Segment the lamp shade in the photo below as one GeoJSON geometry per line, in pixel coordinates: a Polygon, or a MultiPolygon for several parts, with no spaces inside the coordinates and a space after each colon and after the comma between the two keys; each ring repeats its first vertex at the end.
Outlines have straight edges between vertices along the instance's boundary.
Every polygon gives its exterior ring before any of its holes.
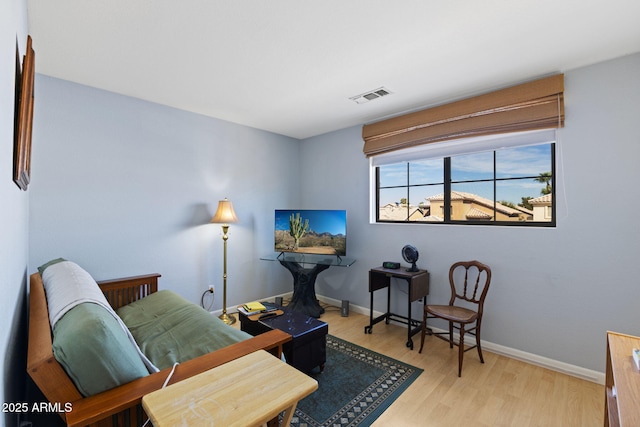
{"type": "Polygon", "coordinates": [[[224,200],[220,200],[218,204],[217,210],[210,222],[213,223],[220,223],[224,224],[233,223],[237,223],[238,219],[233,208],[232,202],[225,198],[224,200]]]}

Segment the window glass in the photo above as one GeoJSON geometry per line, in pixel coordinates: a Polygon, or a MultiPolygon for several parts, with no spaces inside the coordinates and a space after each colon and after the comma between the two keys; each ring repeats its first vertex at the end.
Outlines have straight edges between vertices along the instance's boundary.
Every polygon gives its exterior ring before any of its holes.
{"type": "Polygon", "coordinates": [[[507,148],[496,151],[496,179],[508,178],[538,176],[542,173],[550,171],[551,156],[550,143],[544,145],[540,145],[523,147],[507,148]]]}
{"type": "Polygon", "coordinates": [[[437,159],[429,159],[418,161],[413,161],[409,162],[409,185],[415,185],[434,184],[443,183],[444,178],[443,165],[443,161],[442,157],[437,159]]]}
{"type": "Polygon", "coordinates": [[[493,179],[494,175],[494,162],[493,158],[494,154],[493,152],[487,152],[462,155],[451,157],[451,179],[453,182],[470,180],[493,179]]]}
{"type": "Polygon", "coordinates": [[[402,187],[400,188],[383,188],[379,190],[381,206],[392,205],[399,205],[407,203],[407,187],[402,187]]]}
{"type": "Polygon", "coordinates": [[[442,214],[433,215],[431,209],[431,199],[439,197],[442,198],[444,191],[444,184],[435,184],[433,185],[417,186],[409,188],[409,203],[412,208],[412,216],[411,214],[408,221],[417,222],[434,222],[443,221],[444,218],[442,214]]]}
{"type": "Polygon", "coordinates": [[[451,202],[452,210],[450,219],[453,221],[496,221],[496,216],[494,209],[494,192],[493,181],[478,181],[474,182],[467,182],[460,184],[451,184],[451,202]]]}
{"type": "Polygon", "coordinates": [[[384,188],[398,186],[406,186],[408,181],[408,171],[406,163],[399,164],[395,164],[380,166],[379,169],[379,173],[380,179],[379,184],[381,188],[384,188]]]}
{"type": "Polygon", "coordinates": [[[555,166],[554,161],[555,144],[550,142],[534,145],[497,147],[492,150],[484,148],[481,152],[457,153],[449,157],[427,158],[413,158],[395,163],[376,166],[376,196],[377,222],[404,222],[472,224],[555,226],[555,196],[553,191],[555,166]]]}

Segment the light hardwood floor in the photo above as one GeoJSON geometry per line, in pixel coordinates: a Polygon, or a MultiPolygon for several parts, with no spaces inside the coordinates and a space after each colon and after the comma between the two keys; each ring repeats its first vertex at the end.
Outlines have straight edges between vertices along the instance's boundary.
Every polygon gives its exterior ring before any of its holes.
{"type": "Polygon", "coordinates": [[[457,375],[457,348],[450,349],[446,342],[434,337],[426,336],[424,353],[418,354],[420,341],[419,334],[414,337],[414,351],[406,347],[406,326],[392,323],[388,325],[382,322],[374,326],[372,334],[364,334],[364,326],[368,324],[368,316],[352,313],[347,317],[341,317],[339,308],[325,306],[326,313],[319,319],[329,323],[329,334],[424,369],[422,375],[373,423],[374,427],[431,426],[445,427],[450,426],[515,426],[519,427],[536,426],[586,427],[603,425],[604,407],[604,386],[512,359],[483,350],[485,364],[480,364],[476,350],[466,352],[461,379],[457,375]]]}

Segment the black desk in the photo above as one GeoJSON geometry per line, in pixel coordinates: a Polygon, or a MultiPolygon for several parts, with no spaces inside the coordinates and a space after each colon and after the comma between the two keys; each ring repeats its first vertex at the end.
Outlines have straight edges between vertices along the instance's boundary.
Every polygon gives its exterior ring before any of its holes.
{"type": "Polygon", "coordinates": [[[408,326],[406,346],[413,350],[413,343],[412,336],[421,331],[422,319],[412,319],[411,314],[411,305],[413,301],[423,299],[423,306],[426,305],[427,296],[429,292],[429,274],[427,270],[419,270],[415,272],[407,272],[405,266],[398,269],[388,269],[381,267],[370,269],[369,276],[370,308],[370,324],[363,329],[365,333],[371,334],[373,325],[383,320],[388,324],[391,320],[405,324],[408,326]],[[408,285],[407,317],[396,314],[390,312],[391,292],[391,278],[395,278],[405,280],[408,285]],[[385,313],[373,319],[373,309],[374,291],[387,288],[387,309],[385,313]]]}

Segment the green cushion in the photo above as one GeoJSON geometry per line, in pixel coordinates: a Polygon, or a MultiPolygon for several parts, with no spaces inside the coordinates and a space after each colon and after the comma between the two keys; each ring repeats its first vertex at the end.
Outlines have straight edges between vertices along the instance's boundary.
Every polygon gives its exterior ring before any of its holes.
{"type": "Polygon", "coordinates": [[[148,375],[148,371],[123,329],[112,314],[99,305],[92,303],[82,303],[67,312],[56,324],[53,330],[53,348],[54,356],[63,367],[81,393],[85,396],[93,395],[139,378],[148,375]]]}
{"type": "Polygon", "coordinates": [[[117,313],[127,326],[145,355],[160,369],[170,367],[176,362],[183,362],[251,337],[250,335],[238,329],[228,326],[218,318],[199,306],[190,302],[170,290],[162,290],[118,309],[117,313]]]}

